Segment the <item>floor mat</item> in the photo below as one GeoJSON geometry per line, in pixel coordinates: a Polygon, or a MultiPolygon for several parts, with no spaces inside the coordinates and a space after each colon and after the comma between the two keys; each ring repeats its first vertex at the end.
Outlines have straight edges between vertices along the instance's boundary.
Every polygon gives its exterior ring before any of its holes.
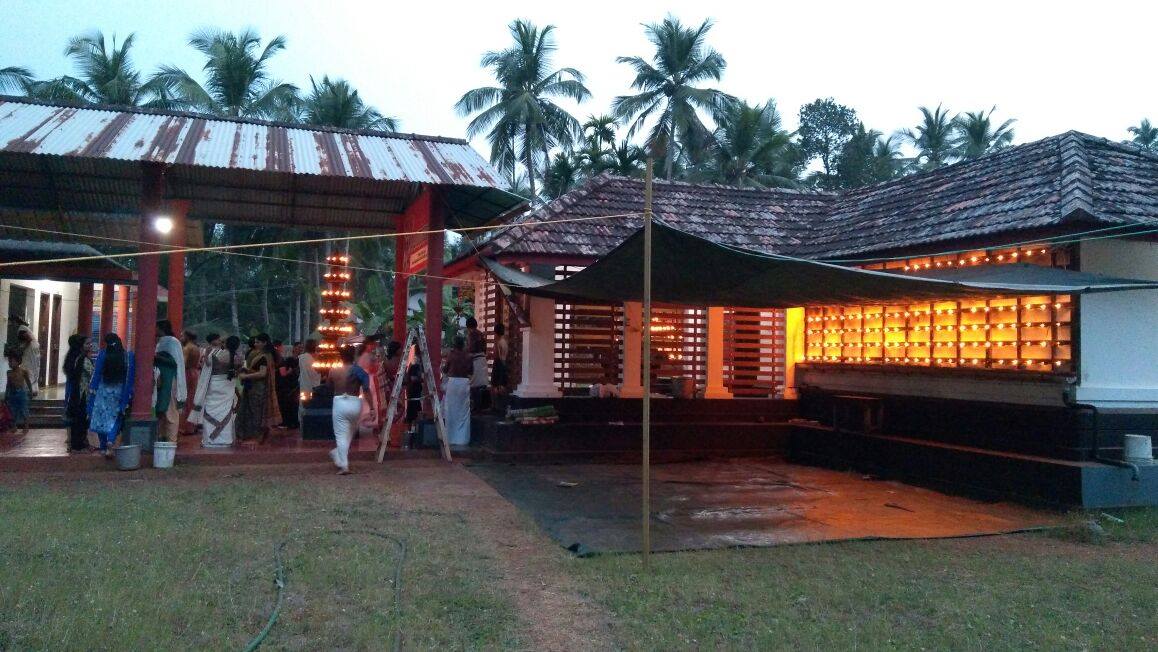
{"type": "MultiPolygon", "coordinates": [[[[1015,504],[977,501],[891,481],[884,481],[857,474],[791,464],[777,460],[733,460],[652,465],[652,550],[671,551],[874,538],[932,538],[994,534],[1055,525],[1063,520],[1059,514],[1035,510],[1015,504]]],[[[469,468],[520,509],[529,514],[548,535],[576,555],[640,550],[640,470],[638,466],[598,464],[548,465],[472,464],[469,468]]]]}

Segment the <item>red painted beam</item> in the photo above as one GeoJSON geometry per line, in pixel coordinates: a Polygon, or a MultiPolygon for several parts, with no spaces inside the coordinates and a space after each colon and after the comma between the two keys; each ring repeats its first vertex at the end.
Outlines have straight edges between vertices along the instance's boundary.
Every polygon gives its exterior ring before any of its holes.
{"type": "MultiPolygon", "coordinates": [[[[167,315],[168,319],[172,325],[175,333],[180,334],[183,329],[183,321],[185,274],[185,253],[168,253],[168,292],[167,315]]],[[[186,244],[187,224],[186,216],[189,208],[189,202],[185,200],[177,200],[168,202],[168,214],[173,221],[173,229],[169,235],[169,244],[183,248],[186,244]]]]}
{"type": "Polygon", "coordinates": [[[124,285],[118,285],[116,293],[116,332],[126,347],[129,346],[128,336],[129,302],[130,286],[124,285]]]}
{"type": "Polygon", "coordinates": [[[100,319],[98,330],[98,339],[103,349],[103,336],[112,330],[112,323],[114,311],[114,303],[115,285],[111,283],[104,283],[102,286],[102,299],[100,319]]]}
{"type": "Polygon", "coordinates": [[[89,338],[91,328],[94,305],[95,291],[95,286],[91,283],[80,283],[77,310],[77,333],[89,338]]]}
{"type": "MultiPolygon", "coordinates": [[[[131,412],[131,419],[138,424],[154,421],[152,398],[153,376],[153,363],[155,348],[159,274],[159,261],[157,255],[147,255],[138,257],[138,288],[134,319],[134,349],[136,370],[131,412]]],[[[156,251],[153,219],[164,207],[165,180],[163,166],[146,163],[143,167],[143,181],[139,237],[141,252],[156,251]]]]}
{"type": "Polygon", "coordinates": [[[102,282],[111,281],[132,282],[135,277],[131,270],[118,268],[106,267],[102,268],[92,267],[85,267],[78,265],[29,263],[20,265],[15,265],[3,268],[3,274],[5,278],[36,280],[50,280],[68,282],[102,282]]]}
{"type": "MultiPolygon", "coordinates": [[[[393,324],[393,338],[400,342],[404,342],[407,334],[408,290],[409,277],[405,274],[407,266],[408,243],[411,239],[406,236],[398,236],[394,239],[395,255],[393,290],[393,303],[394,307],[393,324]]],[[[411,222],[408,209],[397,220],[397,231],[405,232],[410,230],[409,226],[411,222]]]]}
{"type": "Polygon", "coordinates": [[[425,193],[426,199],[424,206],[428,216],[427,253],[427,276],[425,280],[426,294],[425,308],[427,343],[432,365],[436,369],[440,368],[441,360],[442,343],[443,280],[439,277],[443,276],[443,255],[445,239],[445,216],[444,207],[441,201],[437,201],[432,190],[425,193]]]}

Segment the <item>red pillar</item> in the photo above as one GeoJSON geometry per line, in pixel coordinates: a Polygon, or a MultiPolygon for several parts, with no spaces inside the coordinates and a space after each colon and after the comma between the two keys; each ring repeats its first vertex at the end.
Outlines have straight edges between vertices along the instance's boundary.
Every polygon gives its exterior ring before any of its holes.
{"type": "Polygon", "coordinates": [[[426,329],[431,362],[435,369],[439,368],[441,361],[442,337],[443,287],[443,255],[445,235],[443,229],[445,225],[445,218],[441,203],[435,197],[433,192],[428,192],[423,195],[426,199],[425,204],[429,217],[428,221],[430,233],[426,236],[427,248],[427,271],[425,305],[426,329]]]}
{"type": "Polygon", "coordinates": [[[95,288],[93,283],[85,282],[80,283],[77,312],[77,332],[89,338],[91,331],[93,313],[95,288]]]}
{"type": "Polygon", "coordinates": [[[102,286],[102,298],[101,311],[98,332],[98,339],[102,349],[104,345],[103,336],[112,330],[112,323],[114,311],[114,303],[115,285],[111,283],[104,283],[102,286]]]}
{"type": "MultiPolygon", "coordinates": [[[[133,422],[150,428],[154,418],[152,400],[153,375],[152,371],[155,348],[159,273],[159,260],[157,255],[138,256],[138,288],[134,324],[134,349],[136,369],[131,414],[133,422]]],[[[144,164],[143,169],[144,175],[140,222],[140,249],[142,253],[156,250],[153,219],[162,210],[165,190],[164,167],[156,164],[144,164]]],[[[133,442],[139,441],[138,436],[133,436],[133,442]]]]}
{"type": "MultiPolygon", "coordinates": [[[[167,317],[174,329],[174,333],[179,336],[183,329],[183,323],[185,272],[185,253],[168,253],[168,294],[167,317]]],[[[172,201],[167,205],[168,213],[173,221],[173,229],[168,237],[168,243],[177,247],[184,247],[186,243],[186,216],[188,209],[188,201],[172,201]]]]}
{"type": "MultiPolygon", "coordinates": [[[[405,340],[407,333],[406,319],[408,310],[408,284],[409,278],[406,274],[406,246],[407,238],[403,236],[395,237],[395,269],[393,295],[394,314],[393,321],[393,338],[401,343],[405,340]]],[[[400,218],[398,230],[406,231],[405,220],[400,218]]]]}
{"type": "Polygon", "coordinates": [[[129,302],[130,286],[126,285],[117,286],[116,295],[116,333],[127,348],[128,345],[128,334],[129,302]]]}

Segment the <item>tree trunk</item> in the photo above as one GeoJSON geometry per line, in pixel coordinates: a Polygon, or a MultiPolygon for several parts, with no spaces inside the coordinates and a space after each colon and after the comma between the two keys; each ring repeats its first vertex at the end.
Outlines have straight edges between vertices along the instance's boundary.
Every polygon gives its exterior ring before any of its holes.
{"type": "Polygon", "coordinates": [[[268,332],[272,325],[269,307],[269,284],[268,280],[263,280],[262,285],[262,299],[261,303],[262,315],[262,326],[264,330],[268,332]]]}
{"type": "Polygon", "coordinates": [[[230,300],[231,322],[234,334],[240,335],[239,314],[237,297],[236,280],[232,272],[232,264],[227,266],[229,270],[228,276],[229,278],[230,300]]]}
{"type": "Polygon", "coordinates": [[[667,180],[671,180],[674,166],[674,129],[667,134],[665,146],[665,177],[667,180]]]}
{"type": "Polygon", "coordinates": [[[293,292],[293,311],[290,318],[290,330],[293,331],[293,338],[294,342],[301,342],[301,288],[297,288],[293,292]]]}
{"type": "Polygon", "coordinates": [[[526,166],[531,197],[532,201],[536,198],[535,173],[533,165],[533,153],[531,145],[531,129],[529,125],[525,126],[524,140],[524,165],[526,166]]]}

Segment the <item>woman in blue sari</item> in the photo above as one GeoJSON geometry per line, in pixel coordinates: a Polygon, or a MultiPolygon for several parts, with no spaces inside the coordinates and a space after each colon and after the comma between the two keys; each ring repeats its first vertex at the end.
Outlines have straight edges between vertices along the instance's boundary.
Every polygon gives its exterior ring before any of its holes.
{"type": "Polygon", "coordinates": [[[99,437],[100,449],[106,456],[112,455],[110,445],[115,442],[122,425],[125,411],[131,400],[134,374],[134,354],[126,351],[120,337],[114,333],[109,333],[104,337],[105,347],[98,356],[94,370],[89,393],[89,427],[99,437]]]}

